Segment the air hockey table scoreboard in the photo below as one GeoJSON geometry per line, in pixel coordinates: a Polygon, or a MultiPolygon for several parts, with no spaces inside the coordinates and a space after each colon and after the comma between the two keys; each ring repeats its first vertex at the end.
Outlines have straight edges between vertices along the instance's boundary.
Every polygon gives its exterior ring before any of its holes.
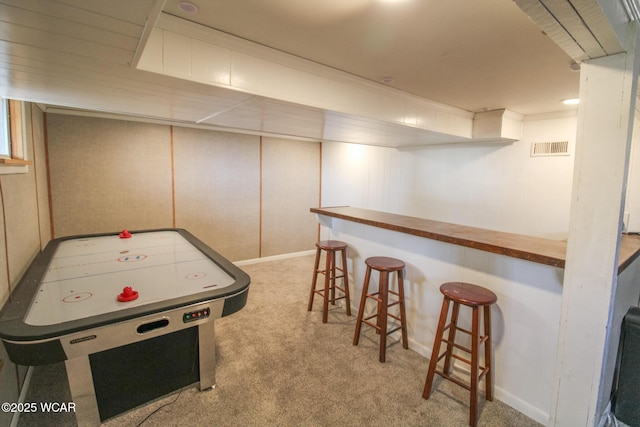
{"type": "Polygon", "coordinates": [[[79,426],[98,425],[105,420],[183,387],[198,382],[201,391],[215,386],[215,347],[214,320],[238,312],[246,303],[251,278],[239,268],[184,229],[152,230],[66,237],[52,240],[31,264],[0,312],[0,337],[11,360],[16,364],[35,366],[64,361],[79,426]]]}

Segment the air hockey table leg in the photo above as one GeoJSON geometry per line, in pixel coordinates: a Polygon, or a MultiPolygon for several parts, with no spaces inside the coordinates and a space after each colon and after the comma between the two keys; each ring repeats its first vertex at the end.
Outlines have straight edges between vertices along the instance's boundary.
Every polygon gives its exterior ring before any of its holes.
{"type": "Polygon", "coordinates": [[[198,326],[199,344],[198,348],[199,354],[199,363],[200,377],[199,388],[202,391],[215,387],[216,382],[215,378],[216,362],[215,334],[214,321],[209,321],[198,326]]]}
{"type": "Polygon", "coordinates": [[[82,356],[64,361],[67,373],[72,399],[76,406],[76,419],[79,426],[86,427],[100,426],[100,418],[89,358],[86,356],[82,356]]]}

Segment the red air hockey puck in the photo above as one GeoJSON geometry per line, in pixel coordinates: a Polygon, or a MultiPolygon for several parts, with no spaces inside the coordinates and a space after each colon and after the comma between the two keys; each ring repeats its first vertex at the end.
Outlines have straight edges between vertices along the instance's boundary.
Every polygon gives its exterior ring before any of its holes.
{"type": "Polygon", "coordinates": [[[121,293],[117,296],[117,300],[120,302],[126,302],[131,301],[137,299],[139,295],[138,291],[133,290],[132,287],[128,286],[124,287],[122,293],[121,293]]]}

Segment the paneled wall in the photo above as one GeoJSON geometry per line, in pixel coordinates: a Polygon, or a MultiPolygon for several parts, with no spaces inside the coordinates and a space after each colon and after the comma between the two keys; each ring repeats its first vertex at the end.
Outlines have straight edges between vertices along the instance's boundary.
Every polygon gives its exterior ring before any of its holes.
{"type": "Polygon", "coordinates": [[[171,149],[171,127],[142,123],[51,114],[47,114],[47,134],[50,171],[53,226],[55,237],[88,233],[110,232],[126,228],[131,230],[172,226],[171,149]]]}
{"type": "MultiPolygon", "coordinates": [[[[260,258],[260,140],[258,136],[212,132],[185,128],[174,128],[175,168],[176,223],[189,230],[223,254],[234,260],[260,258]]],[[[312,247],[312,243],[305,249],[312,247]]]]}
{"type": "Polygon", "coordinates": [[[261,254],[265,256],[295,252],[310,238],[309,229],[315,230],[313,245],[317,236],[317,223],[314,216],[307,214],[310,207],[320,205],[320,178],[319,147],[315,144],[294,144],[284,139],[264,138],[262,148],[262,241],[261,254]],[[293,209],[283,209],[287,206],[296,207],[293,209]]]}
{"type": "MultiPolygon", "coordinates": [[[[4,304],[12,290],[32,260],[39,251],[50,239],[50,231],[45,150],[43,113],[34,105],[25,104],[25,131],[27,143],[27,158],[33,161],[27,173],[11,174],[0,174],[0,225],[0,252],[0,305],[4,304]]],[[[0,359],[3,363],[0,373],[0,402],[17,402],[20,391],[19,383],[24,377],[26,369],[12,364],[8,359],[3,346],[0,345],[0,359]]],[[[0,425],[10,425],[12,413],[1,412],[0,417],[0,425]]]]}
{"type": "Polygon", "coordinates": [[[320,181],[320,148],[318,143],[127,121],[56,114],[47,114],[47,122],[53,228],[56,237],[87,233],[111,232],[126,228],[130,230],[169,227],[185,228],[233,261],[250,259],[312,249],[317,238],[317,223],[308,208],[318,205],[320,181]]]}

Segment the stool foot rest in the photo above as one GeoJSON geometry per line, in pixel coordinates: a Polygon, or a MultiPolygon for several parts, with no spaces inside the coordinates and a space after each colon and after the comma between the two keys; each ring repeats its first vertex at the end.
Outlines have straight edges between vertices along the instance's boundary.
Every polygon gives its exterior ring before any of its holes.
{"type": "MultiPolygon", "coordinates": [[[[434,373],[446,379],[451,381],[464,388],[471,391],[471,385],[460,380],[454,377],[439,370],[435,370],[434,373]]],[[[480,367],[481,371],[478,377],[478,382],[482,380],[485,376],[490,368],[480,367]]],[[[491,398],[487,400],[492,400],[491,398]]]]}

